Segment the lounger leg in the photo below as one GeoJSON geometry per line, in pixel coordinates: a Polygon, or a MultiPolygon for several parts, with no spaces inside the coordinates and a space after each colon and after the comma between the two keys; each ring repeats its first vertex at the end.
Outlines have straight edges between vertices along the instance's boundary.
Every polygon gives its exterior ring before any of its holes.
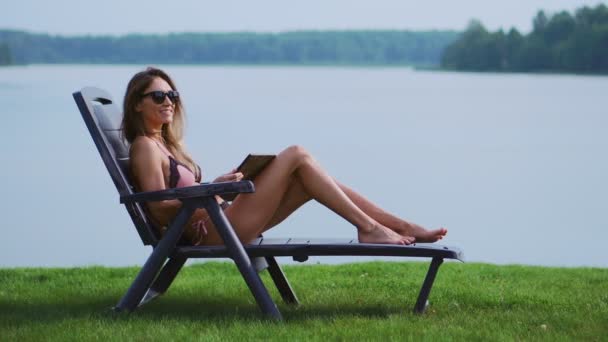
{"type": "Polygon", "coordinates": [[[214,198],[201,199],[215,225],[220,236],[224,242],[232,258],[236,264],[263,313],[269,317],[276,320],[282,320],[282,316],[255,269],[251,261],[244,248],[223,212],[220,209],[218,204],[214,198]]]}
{"type": "Polygon", "coordinates": [[[146,293],[143,299],[140,304],[140,306],[165,293],[185,263],[188,258],[182,257],[174,257],[169,259],[163,267],[161,271],[154,282],[150,288],[146,293]]]}
{"type": "Polygon", "coordinates": [[[117,311],[132,311],[137,307],[155,279],[159,271],[176,245],[183,232],[183,228],[185,224],[191,216],[195,208],[184,204],[165,235],[154,249],[152,253],[146,262],[129,289],[114,309],[117,311]]]}
{"type": "Polygon", "coordinates": [[[270,256],[265,258],[268,265],[268,271],[271,276],[285,303],[295,305],[300,305],[299,301],[289,283],[284,273],[274,257],[270,256]]]}
{"type": "Polygon", "coordinates": [[[418,297],[416,304],[414,308],[414,312],[420,314],[424,313],[428,305],[428,298],[436,276],[438,270],[440,266],[443,262],[443,258],[433,258],[427,273],[418,297]]]}

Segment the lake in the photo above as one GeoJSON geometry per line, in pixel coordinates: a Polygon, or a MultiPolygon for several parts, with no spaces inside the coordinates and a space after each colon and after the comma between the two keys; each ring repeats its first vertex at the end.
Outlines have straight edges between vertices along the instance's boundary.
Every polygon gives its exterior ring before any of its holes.
{"type": "MultiPolygon", "coordinates": [[[[188,113],[187,147],[202,167],[206,181],[237,166],[247,153],[275,153],[292,144],[304,145],[331,174],[395,214],[428,227],[446,226],[450,232],[441,244],[461,246],[469,262],[558,266],[608,267],[608,200],[608,159],[608,113],[606,109],[607,77],[567,75],[489,74],[418,71],[406,68],[246,67],[164,66],[177,83],[188,113]]],[[[0,267],[34,266],[141,265],[152,250],[142,245],[93,144],[71,94],[86,85],[107,89],[120,104],[128,79],[143,66],[35,65],[0,68],[0,101],[4,121],[0,144],[0,176],[4,184],[1,213],[0,267]]],[[[265,236],[356,238],[355,228],[323,206],[311,202],[265,236]]],[[[352,262],[371,258],[311,258],[313,262],[352,262]]]]}

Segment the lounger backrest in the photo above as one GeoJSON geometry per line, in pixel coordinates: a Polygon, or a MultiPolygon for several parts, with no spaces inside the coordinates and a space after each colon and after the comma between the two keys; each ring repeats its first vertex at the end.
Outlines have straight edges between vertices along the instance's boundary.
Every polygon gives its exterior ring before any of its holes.
{"type": "MultiPolygon", "coordinates": [[[[92,87],[87,87],[73,94],[74,98],[101,157],[120,195],[132,194],[134,190],[128,177],[129,147],[126,141],[121,136],[121,126],[122,114],[108,93],[100,89],[92,87]]],[[[140,204],[126,204],[126,208],[142,240],[145,245],[156,245],[158,238],[156,231],[147,218],[140,204]]]]}

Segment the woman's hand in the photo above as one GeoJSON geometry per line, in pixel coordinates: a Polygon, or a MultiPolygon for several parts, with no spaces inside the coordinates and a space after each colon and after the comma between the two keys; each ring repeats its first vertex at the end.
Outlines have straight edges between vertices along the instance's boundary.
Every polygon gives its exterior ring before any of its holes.
{"type": "Polygon", "coordinates": [[[213,183],[220,182],[226,182],[239,181],[243,179],[243,174],[235,169],[234,169],[227,173],[222,175],[216,178],[213,182],[213,183]]]}

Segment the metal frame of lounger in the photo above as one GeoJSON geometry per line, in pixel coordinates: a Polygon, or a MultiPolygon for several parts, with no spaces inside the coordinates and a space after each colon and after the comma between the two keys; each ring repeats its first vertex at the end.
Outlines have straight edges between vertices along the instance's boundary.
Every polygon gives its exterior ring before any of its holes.
{"type": "Polygon", "coordinates": [[[254,183],[247,181],[216,183],[205,183],[198,186],[168,189],[160,191],[135,193],[128,179],[128,147],[121,136],[120,127],[122,115],[108,93],[98,88],[88,87],[76,92],[73,96],[104,163],[120,195],[120,202],[124,204],[144,244],[153,246],[152,252],[127,292],[115,307],[117,311],[131,311],[166,292],[188,258],[232,258],[265,316],[278,320],[282,319],[281,314],[259,276],[258,271],[268,270],[283,300],[290,305],[300,303],[275,258],[279,256],[291,256],[297,261],[305,261],[310,256],[391,256],[431,258],[431,262],[414,307],[414,312],[423,313],[428,305],[428,298],[437,272],[444,259],[454,259],[463,261],[463,254],[461,250],[436,244],[417,244],[406,246],[359,243],[355,241],[326,241],[259,238],[251,244],[242,244],[214,197],[214,195],[248,193],[254,192],[254,183]],[[188,246],[182,243],[181,237],[186,223],[197,208],[206,208],[225,246],[188,246]],[[146,216],[142,202],[178,199],[183,205],[162,238],[146,216]]]}

